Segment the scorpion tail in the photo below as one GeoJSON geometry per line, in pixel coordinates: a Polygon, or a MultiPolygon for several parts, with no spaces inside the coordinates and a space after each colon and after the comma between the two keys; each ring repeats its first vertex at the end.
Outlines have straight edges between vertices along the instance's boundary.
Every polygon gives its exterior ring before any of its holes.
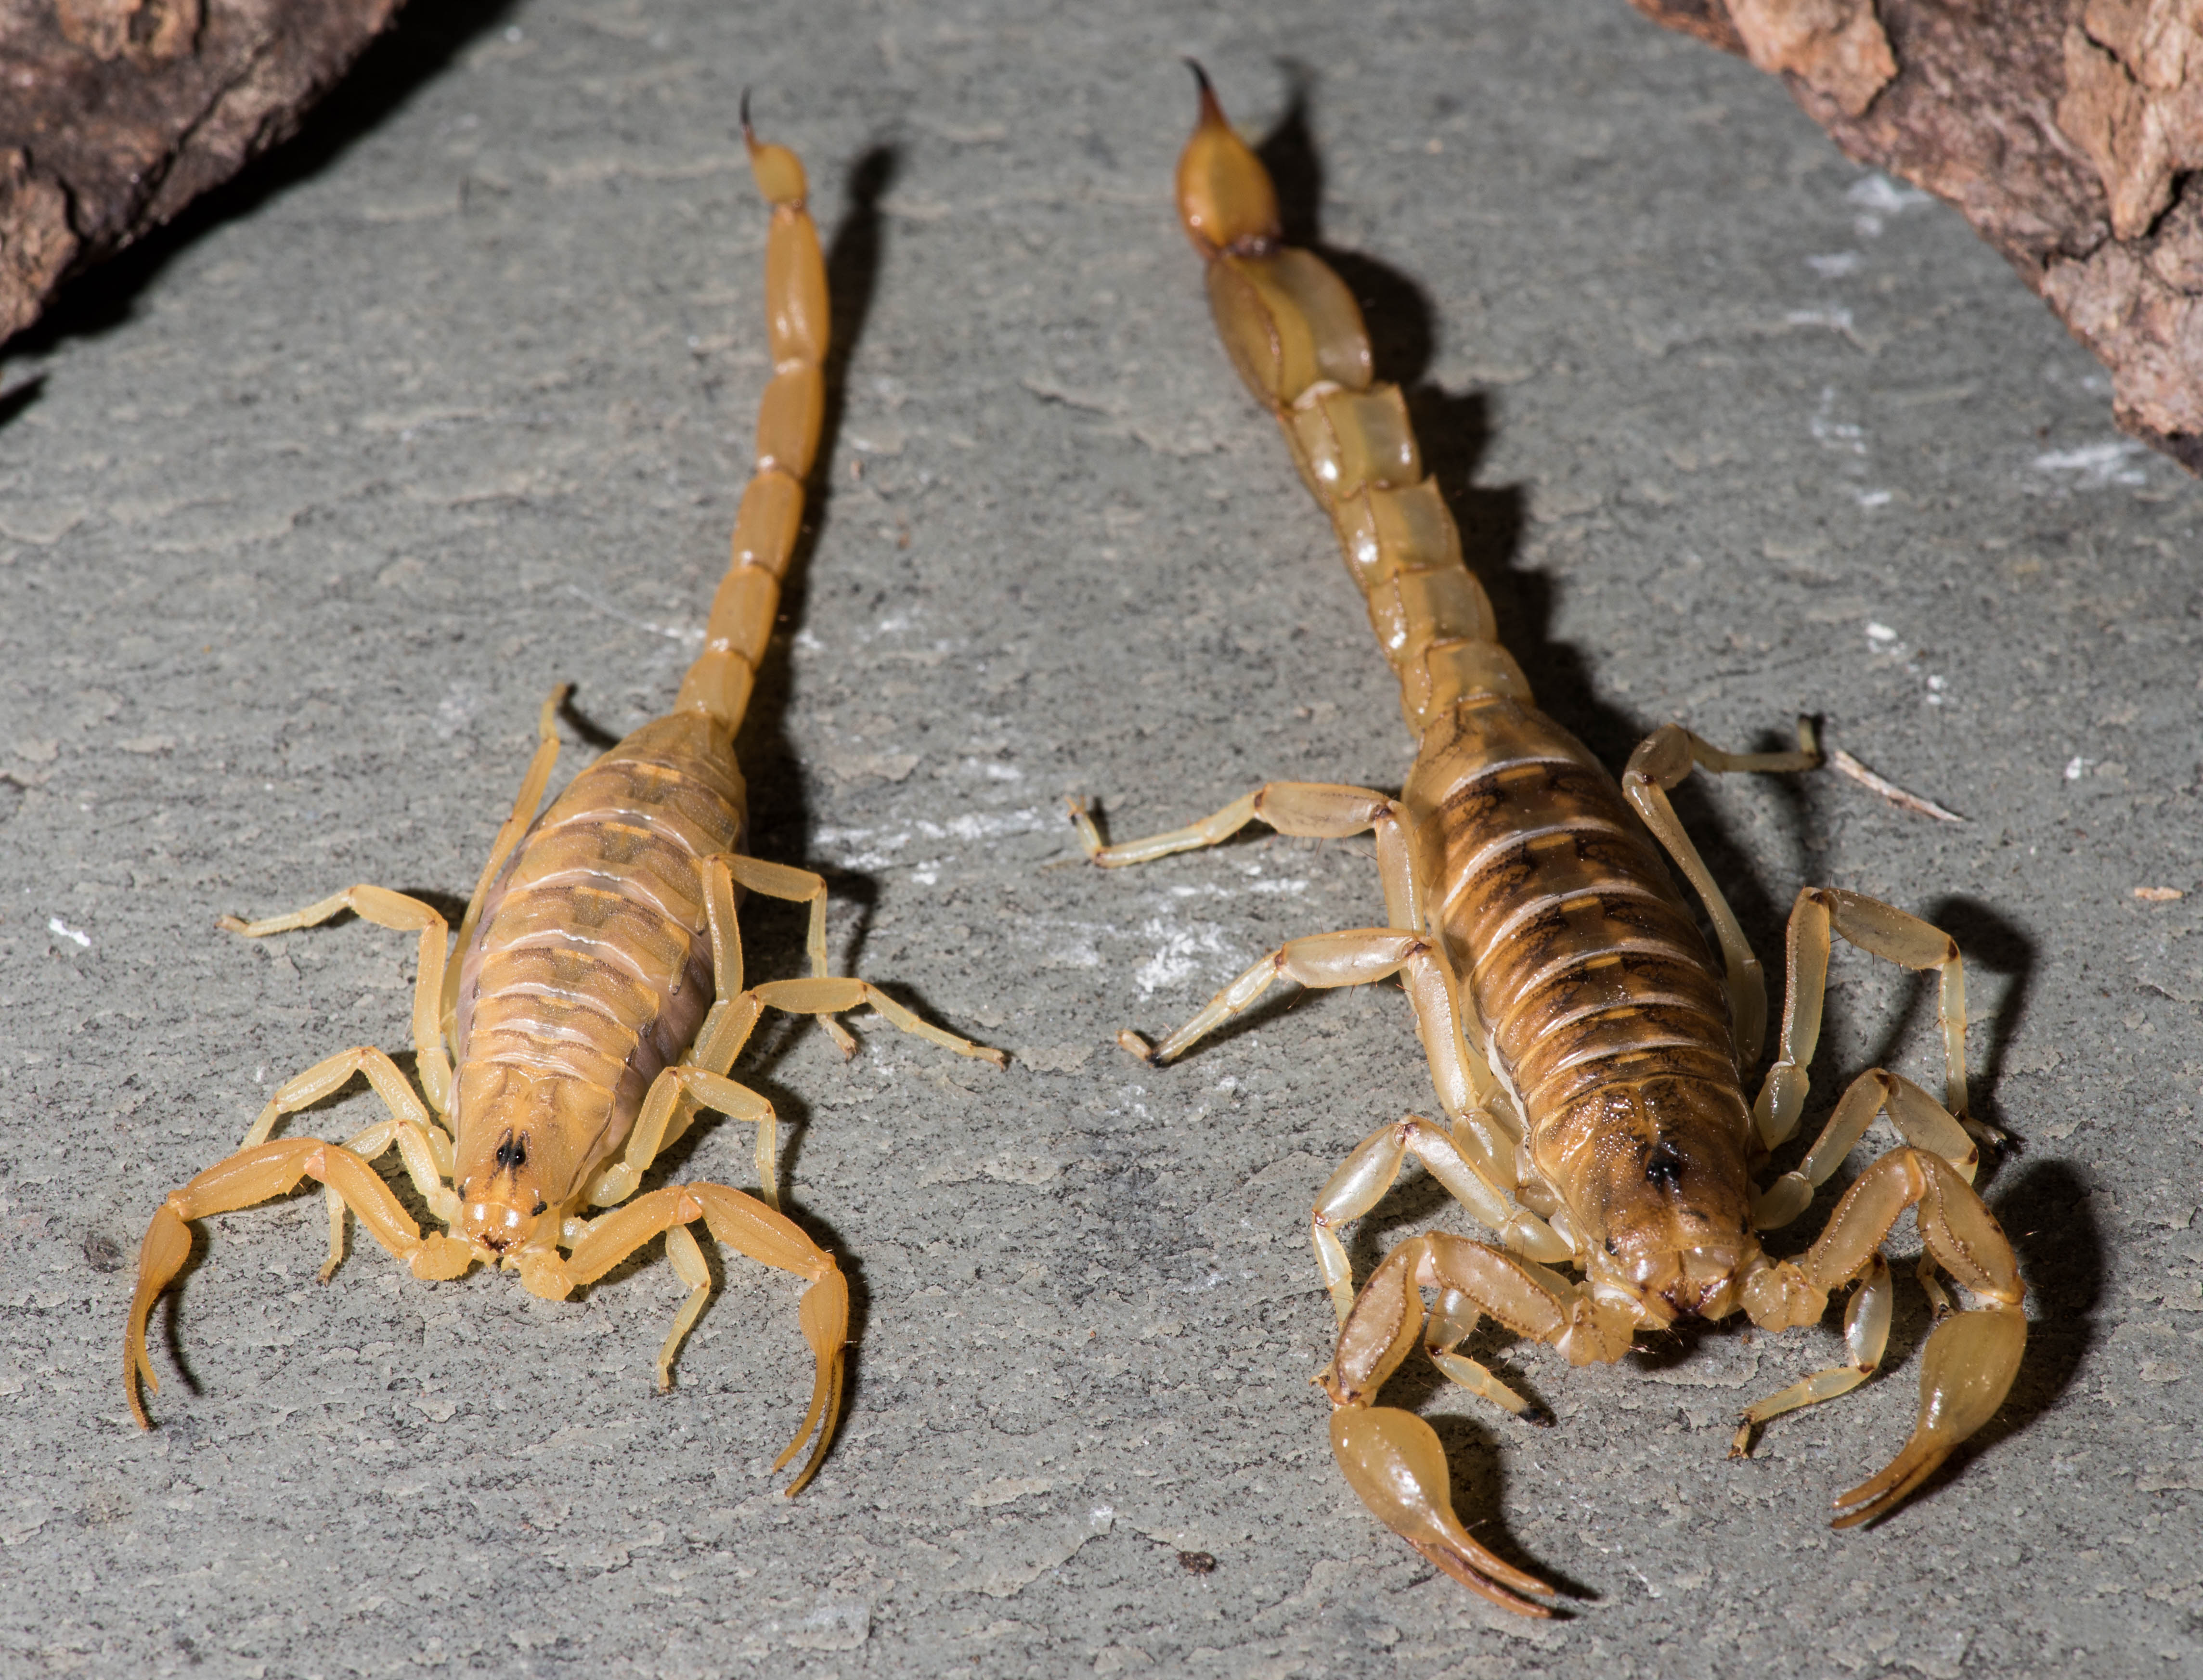
{"type": "Polygon", "coordinates": [[[760,402],[756,435],[755,469],[737,513],[728,570],[715,596],[706,630],[704,651],[685,675],[675,709],[702,714],[730,734],[741,722],[777,619],[781,589],[801,528],[806,480],[819,443],[825,409],[824,366],[830,336],[826,272],[817,230],[806,206],[807,183],[802,165],[794,150],[758,140],[749,125],[745,94],[742,126],[755,181],[772,211],[766,246],[765,297],[774,374],[760,402]]]}
{"type": "Polygon", "coordinates": [[[146,1348],[145,1332],[151,1311],[188,1259],[192,1243],[189,1227],[173,1206],[165,1202],[154,1215],[142,1244],[137,1286],[126,1324],[123,1376],[132,1412],[141,1429],[153,1427],[143,1403],[139,1380],[157,1394],[160,1386],[146,1348]]]}
{"type": "Polygon", "coordinates": [[[1518,664],[1498,643],[1491,604],[1465,563],[1460,532],[1435,481],[1426,474],[1405,398],[1397,385],[1377,380],[1361,308],[1343,280],[1313,251],[1283,246],[1274,186],[1258,155],[1231,130],[1200,68],[1200,119],[1180,158],[1176,186],[1182,223],[1207,262],[1211,312],[1226,348],[1251,392],[1276,418],[1307,485],[1331,519],[1385,657],[1401,685],[1403,717],[1418,739],[1465,699],[1495,698],[1528,703],[1532,691],[1518,664]]]}
{"type": "Polygon", "coordinates": [[[1874,1520],[1894,1510],[1999,1408],[2012,1384],[2023,1353],[2027,1335],[2024,1314],[2017,1306],[1996,1306],[1959,1313],[1946,1319],[1931,1335],[1922,1360],[1920,1406],[1915,1431],[1896,1457],[1873,1477],[1835,1498],[1834,1527],[1847,1528],[1874,1520]]]}
{"type": "Polygon", "coordinates": [[[843,1382],[849,1302],[847,1280],[838,1269],[830,1269],[806,1292],[800,1308],[801,1327],[817,1359],[813,1395],[798,1430],[773,1466],[777,1471],[795,1455],[817,1424],[819,1432],[811,1456],[783,1494],[792,1499],[818,1470],[836,1429],[843,1382]]]}
{"type": "Polygon", "coordinates": [[[1396,1408],[1348,1406],[1334,1412],[1331,1422],[1332,1447],[1349,1481],[1370,1510],[1428,1560],[1463,1585],[1505,1609],[1532,1617],[1550,1617],[1552,1609],[1517,1595],[1519,1591],[1551,1595],[1550,1585],[1508,1564],[1477,1543],[1456,1517],[1450,1500],[1449,1465],[1435,1431],[1417,1415],[1396,1408]]]}

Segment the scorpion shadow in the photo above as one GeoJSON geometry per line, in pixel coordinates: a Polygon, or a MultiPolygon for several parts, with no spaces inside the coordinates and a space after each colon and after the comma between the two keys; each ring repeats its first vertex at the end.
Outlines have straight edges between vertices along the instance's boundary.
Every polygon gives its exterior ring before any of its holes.
{"type": "MultiPolygon", "coordinates": [[[[172,221],[68,281],[39,320],[0,347],[5,352],[36,355],[50,352],[67,339],[101,335],[132,318],[142,294],[176,257],[216,228],[251,215],[266,201],[334,163],[512,9],[517,0],[445,0],[438,5],[407,7],[361,54],[351,71],[305,115],[297,134],[249,164],[231,180],[198,197],[172,221]]],[[[0,427],[35,402],[41,381],[34,380],[0,400],[0,427]]]]}

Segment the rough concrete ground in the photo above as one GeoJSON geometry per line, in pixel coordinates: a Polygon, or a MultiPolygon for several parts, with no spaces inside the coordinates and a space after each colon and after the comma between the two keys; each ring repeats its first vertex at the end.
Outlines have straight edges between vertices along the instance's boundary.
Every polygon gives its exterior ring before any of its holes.
{"type": "MultiPolygon", "coordinates": [[[[1843,162],[1772,81],[1600,0],[1326,9],[1297,0],[1188,21],[1169,8],[533,3],[414,19],[348,102],[281,167],[103,283],[7,367],[0,411],[5,1127],[0,1259],[0,1610],[9,1672],[792,1674],[2203,1674],[2199,887],[2197,485],[2110,429],[2098,369],[1956,217],[1843,162]],[[1736,1407],[1829,1358],[1835,1333],[1689,1338],[1603,1370],[1480,1341],[1561,1423],[1536,1434],[1409,1376],[1441,1424],[1468,1519],[1580,1595],[1555,1624],[1489,1612],[1378,1529],[1334,1471],[1313,1390],[1330,1323],[1302,1236],[1310,1194],[1354,1139],[1432,1098],[1397,991],[1303,997],[1162,1073],[1124,1060],[1111,1034],[1166,1026],[1278,940],[1380,914],[1364,847],[1258,840],[1106,878],[1072,866],[1062,794],[1098,794],[1120,834],[1186,819],[1273,775],[1397,781],[1409,746],[1328,533],[1221,357],[1167,193],[1190,105],[1180,52],[1199,53],[1362,290],[1523,662],[1550,708],[1612,763],[1663,719],[1747,744],[1818,710],[1838,745],[1972,820],[1934,826],[1833,776],[1694,789],[1686,809],[1764,951],[1800,883],[1854,887],[1940,918],[1968,952],[1980,1108],[2026,1140],[1987,1191],[2022,1252],[2037,1328],[2013,1399],[1955,1473],[1874,1532],[1829,1533],[1826,1501],[1893,1452],[1910,1426],[1924,1309],[1906,1280],[1887,1378],[1723,1459],[1736,1407]],[[721,565],[764,371],[757,209],[732,126],[746,83],[768,131],[803,150],[858,330],[818,538],[745,749],[763,853],[830,872],[836,958],[1019,1058],[998,1076],[865,1023],[850,1067],[815,1030],[777,1036],[746,1071],[789,1118],[792,1204],[856,1277],[860,1336],[840,1443],[798,1501],[766,1472],[808,1385],[791,1284],[736,1261],[664,1399],[648,1377],[678,1287],[655,1257],[569,1304],[540,1303],[499,1275],[422,1286],[370,1245],[322,1289],[317,1198],[217,1219],[156,1340],[157,1433],[129,1425],[116,1374],[133,1254],[161,1194],[233,1147],[269,1084],[348,1042],[405,1043],[410,942],[357,923],[250,946],[214,932],[216,913],[288,909],[356,879],[463,897],[525,761],[541,695],[568,678],[587,724],[615,735],[667,704],[721,565]]],[[[1931,999],[1908,978],[1840,958],[1819,1091],[1879,1059],[1932,1077],[1931,999]]],[[[1359,1263],[1447,1209],[1419,1180],[1359,1234],[1359,1263]]],[[[745,1182],[748,1138],[706,1127],[675,1170],[745,1182]]],[[[749,937],[769,972],[800,961],[800,923],[761,910],[749,937]]],[[[358,1093],[306,1117],[343,1135],[375,1112],[358,1093]]]]}

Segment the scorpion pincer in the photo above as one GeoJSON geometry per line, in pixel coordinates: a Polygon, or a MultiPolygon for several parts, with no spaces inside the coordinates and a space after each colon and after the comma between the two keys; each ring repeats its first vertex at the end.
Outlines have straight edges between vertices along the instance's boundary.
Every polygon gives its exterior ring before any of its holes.
{"type": "Polygon", "coordinates": [[[1617,786],[1584,747],[1536,708],[1420,456],[1401,391],[1376,379],[1358,304],[1314,252],[1283,246],[1273,185],[1197,71],[1202,112],[1176,179],[1181,220],[1204,260],[1214,319],[1240,375],[1279,423],[1302,477],[1332,520],[1391,669],[1419,750],[1399,799],[1362,787],[1273,781],[1189,828],[1109,846],[1074,804],[1088,855],[1112,867],[1221,842],[1253,819],[1295,837],[1373,836],[1389,925],[1294,939],[1262,958],[1161,1044],[1119,1040],[1158,1064],[1177,1057],[1282,978],[1326,987],[1401,976],[1427,1055],[1444,1122],[1409,1116],[1366,1136],[1319,1194],[1310,1235],[1340,1324],[1333,1361],[1323,1374],[1337,1460],[1368,1507],[1440,1569],[1510,1610],[1551,1613],[1520,1595],[1552,1590],[1476,1543],[1453,1513],[1442,1445],[1420,1418],[1375,1402],[1416,1340],[1448,1378],[1521,1417],[1552,1421],[1456,1347],[1483,1317],[1556,1349],[1573,1365],[1620,1360],[1639,1332],[1741,1313],[1770,1331],[1818,1322],[1833,1292],[1856,1284],[1843,1322],[1848,1359],[1745,1410],[1731,1456],[1769,1419],[1858,1387],[1883,1359],[1893,1286],[1881,1244],[1909,1206],[1925,1251],[1918,1272],[1939,1318],[1922,1357],[1917,1427],[1885,1469],[1834,1500],[1840,1527],[1891,1512],[1999,1408],[2026,1345],[2023,1288],[2009,1242],[1971,1186],[1986,1127],[1966,1118],[1962,961],[1949,935],[1908,913],[1854,893],[1809,887],[1790,914],[1780,1050],[1754,1105],[1744,1095],[1767,1025],[1764,980],[1736,919],[1672,809],[1668,792],[1692,772],[1805,771],[1821,762],[1809,722],[1794,752],[1728,753],[1669,723],[1641,744],[1617,786]],[[1756,1194],[1751,1171],[1798,1127],[1820,1023],[1832,936],[1905,968],[1939,973],[1946,1100],[1879,1069],[1851,1084],[1802,1163],[1756,1194]],[[1393,1247],[1356,1293],[1338,1228],[1373,1210],[1411,1155],[1497,1237],[1493,1243],[1434,1230],[1393,1247]],[[1851,1183],[1818,1240],[1794,1260],[1769,1258],[1759,1234],[1795,1218],[1882,1112],[1904,1140],[1851,1183]],[[1704,902],[1721,949],[1717,966],[1653,842],[1657,840],[1704,902]],[[1939,1270],[1976,1298],[1954,1312],[1939,1270]]]}
{"type": "Polygon", "coordinates": [[[929,1023],[865,981],[829,975],[822,877],[746,855],[747,793],[732,746],[771,633],[821,433],[830,320],[825,268],[796,154],[754,138],[745,104],[742,126],[756,183],[771,209],[765,285],[773,374],[760,401],[754,470],[735,517],[730,562],[673,710],[617,742],[536,816],[558,751],[553,723],[563,687],[542,708],[539,746],[464,914],[452,964],[446,921],[425,902],[363,884],[291,915],[224,927],[252,938],[313,926],[347,910],[379,926],[420,934],[411,1025],[420,1092],[381,1049],[363,1046],[336,1054],[281,1086],[231,1156],[168,1194],[145,1235],[124,1339],[124,1379],[136,1420],[150,1428],[136,1379],[158,1389],[144,1337],[149,1312],[189,1257],[192,1221],[281,1197],[308,1177],[325,1186],[331,1224],[325,1282],[343,1258],[346,1208],[419,1278],[455,1279],[479,1261],[514,1270],[535,1295],[563,1300],[661,1234],[672,1269],[688,1290],[656,1364],[659,1388],[710,1294],[710,1276],[691,1224],[754,1259],[808,1281],[799,1317],[816,1365],[810,1406],[776,1471],[817,1433],[812,1456],[785,1491],[794,1494],[820,1465],[838,1420],[848,1312],[848,1286],[834,1259],[778,1209],[775,1110],[727,1074],[766,1008],[820,1017],[846,1054],[855,1044],[833,1016],[868,1005],[902,1030],[1000,1066],[1007,1058],[929,1023]],[[758,1197],[711,1182],[671,1183],[635,1194],[657,1156],[685,1131],[702,1108],[757,1126],[758,1197]],[[808,905],[808,977],[745,987],[735,905],[744,891],[808,905]],[[280,1119],[334,1093],[363,1074],[388,1114],[346,1143],[271,1135],[280,1119]],[[394,1146],[415,1191],[446,1231],[424,1234],[373,1164],[394,1146]]]}

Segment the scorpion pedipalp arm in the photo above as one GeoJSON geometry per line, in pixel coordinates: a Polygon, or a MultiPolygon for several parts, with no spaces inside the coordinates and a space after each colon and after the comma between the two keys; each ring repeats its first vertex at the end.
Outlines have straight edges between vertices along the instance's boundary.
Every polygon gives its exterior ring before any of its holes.
{"type": "Polygon", "coordinates": [[[1885,1353],[1893,1305],[1893,1282],[1887,1261],[1877,1251],[1846,1312],[1844,1332],[1849,1358],[1844,1365],[1818,1371],[1749,1406],[1742,1415],[1729,1454],[1732,1459],[1748,1456],[1757,1429],[1776,1416],[1846,1394],[1869,1379],[1880,1366],[1885,1353]]]}
{"type": "Polygon", "coordinates": [[[705,1183],[664,1186],[593,1221],[563,1261],[552,1252],[536,1250],[523,1259],[523,1277],[532,1292],[554,1300],[601,1276],[659,1233],[667,1233],[670,1259],[690,1292],[659,1356],[660,1388],[670,1385],[671,1361],[709,1294],[709,1276],[686,1226],[701,1217],[716,1239],[752,1259],[810,1281],[800,1309],[800,1325],[815,1359],[813,1394],[800,1426],[772,1467],[778,1471],[818,1430],[812,1456],[783,1493],[792,1498],[816,1472],[834,1435],[839,1415],[848,1317],[848,1285],[832,1258],[783,1215],[729,1187],[705,1183]]]}
{"type": "Polygon", "coordinates": [[[312,1138],[280,1140],[243,1150],[197,1176],[180,1189],[171,1192],[151,1222],[141,1251],[136,1288],[126,1325],[124,1376],[132,1411],[141,1427],[151,1428],[137,1386],[139,1376],[157,1393],[158,1384],[145,1344],[149,1313],[190,1256],[190,1222],[205,1216],[241,1209],[284,1194],[309,1176],[336,1193],[384,1246],[425,1279],[446,1279],[462,1275],[473,1262],[469,1245],[439,1233],[424,1235],[368,1160],[339,1145],[312,1138]]]}
{"type": "Polygon", "coordinates": [[[1741,772],[1785,773],[1817,769],[1822,759],[1810,718],[1798,720],[1799,749],[1789,752],[1733,753],[1715,747],[1676,723],[1665,724],[1645,740],[1633,754],[1621,783],[1626,796],[1698,893],[1713,923],[1725,963],[1739,1063],[1747,1070],[1756,1064],[1764,1040],[1767,1015],[1766,989],[1762,967],[1726,899],[1676,815],[1667,795],[1696,768],[1715,774],[1741,772]]]}
{"type": "Polygon", "coordinates": [[[1373,1405],[1376,1395],[1418,1339],[1448,1376],[1530,1421],[1544,1421],[1534,1408],[1478,1365],[1450,1352],[1483,1315],[1537,1341],[1554,1345],[1575,1364],[1617,1359],[1628,1348],[1633,1323],[1542,1267],[1484,1244],[1436,1231],[1396,1247],[1372,1275],[1340,1329],[1335,1357],[1321,1381],[1334,1406],[1330,1439],[1341,1468],[1370,1510],[1426,1558],[1464,1585],[1510,1610],[1535,1616],[1550,1612],[1517,1595],[1518,1591],[1550,1593],[1551,1588],[1503,1563],[1470,1539],[1451,1509],[1448,1467],[1436,1434],[1412,1412],[1373,1405]],[[1439,1312],[1426,1331],[1420,1291],[1440,1291],[1439,1312]]]}
{"type": "Polygon", "coordinates": [[[1903,1449],[1875,1477],[1836,1497],[1834,1526],[1847,1527],[1885,1515],[1899,1504],[1997,1411],[2017,1374],[2027,1338],[2023,1288],[2011,1247],[1993,1217],[1958,1170],[1934,1152],[1905,1145],[1878,1158],[1846,1191],[1822,1235],[1793,1269],[1807,1288],[1822,1294],[1877,1264],[1879,1247],[1899,1216],[1911,1206],[1928,1256],[1984,1304],[1946,1317],[1932,1334],[1922,1360],[1920,1406],[1916,1427],[1903,1449]]]}

